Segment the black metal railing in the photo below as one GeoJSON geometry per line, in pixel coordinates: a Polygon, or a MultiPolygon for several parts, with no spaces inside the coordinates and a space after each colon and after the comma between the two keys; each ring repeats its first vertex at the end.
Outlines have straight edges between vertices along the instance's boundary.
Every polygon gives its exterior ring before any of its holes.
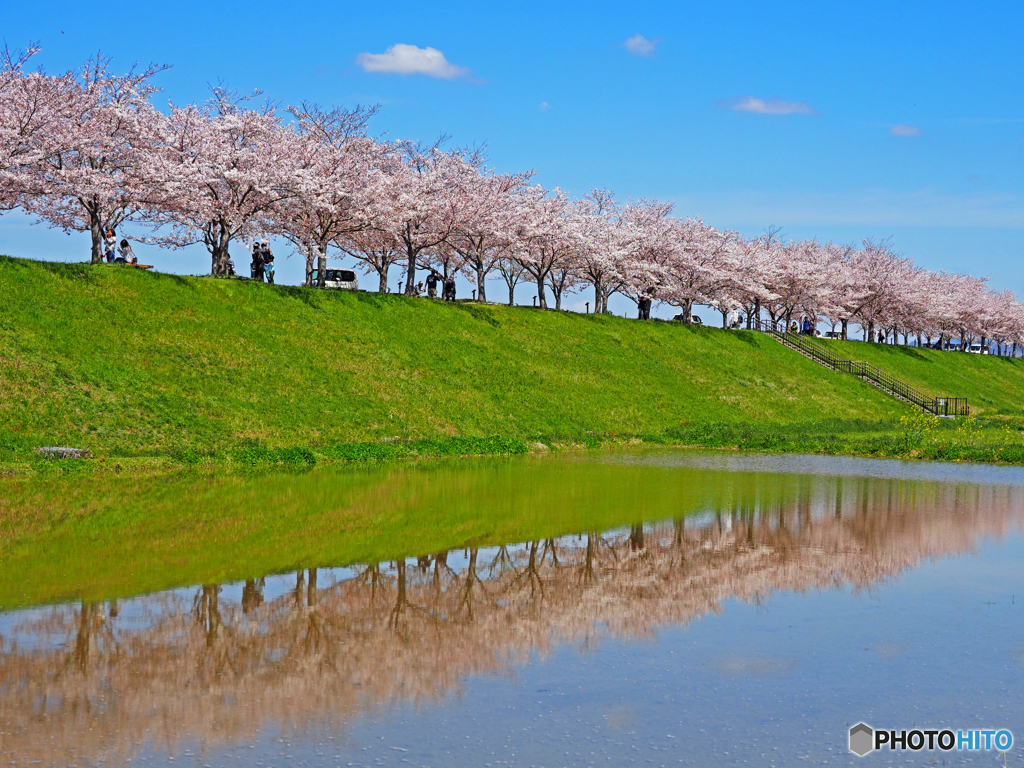
{"type": "Polygon", "coordinates": [[[754,321],[753,328],[770,335],[808,357],[833,370],[854,375],[872,384],[877,388],[893,396],[911,403],[923,410],[938,416],[966,416],[970,413],[967,398],[930,397],[909,384],[893,377],[878,367],[865,362],[856,362],[840,357],[808,336],[787,332],[784,325],[781,329],[769,321],[754,321]]]}

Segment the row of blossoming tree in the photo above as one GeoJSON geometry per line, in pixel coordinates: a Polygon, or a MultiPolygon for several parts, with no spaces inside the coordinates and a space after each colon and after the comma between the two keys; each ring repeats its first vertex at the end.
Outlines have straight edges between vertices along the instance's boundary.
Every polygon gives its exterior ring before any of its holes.
{"type": "Polygon", "coordinates": [[[287,238],[306,259],[306,284],[323,283],[329,257],[349,256],[378,277],[383,292],[391,266],[405,269],[405,293],[416,294],[417,270],[433,269],[447,276],[461,272],[475,282],[478,300],[486,300],[486,279],[497,275],[505,281],[510,305],[518,283],[533,282],[542,308],[550,293],[558,310],[567,294],[592,290],[595,312],[606,312],[612,294],[671,305],[688,321],[695,304],[710,305],[723,313],[742,311],[747,326],[761,319],[788,325],[803,314],[828,323],[845,338],[851,323],[891,341],[994,340],[1013,354],[1024,341],[1024,309],[1011,293],[989,291],[984,279],[924,270],[883,244],[867,242],[858,247],[812,241],[785,241],[771,232],[752,240],[673,213],[671,205],[650,199],[620,203],[608,191],[596,190],[579,200],[532,183],[532,173],[500,174],[485,166],[480,151],[373,138],[366,129],[374,108],[323,109],[309,103],[281,110],[272,105],[258,106],[219,87],[205,104],[154,108],[152,80],[159,66],[118,76],[99,57],[77,70],[54,76],[28,67],[37,49],[5,53],[0,61],[0,210],[20,208],[54,227],[91,233],[93,262],[101,260],[103,232],[131,221],[152,226],[150,241],[175,248],[202,242],[210,252],[213,275],[227,273],[230,245],[270,234],[287,238]]]}

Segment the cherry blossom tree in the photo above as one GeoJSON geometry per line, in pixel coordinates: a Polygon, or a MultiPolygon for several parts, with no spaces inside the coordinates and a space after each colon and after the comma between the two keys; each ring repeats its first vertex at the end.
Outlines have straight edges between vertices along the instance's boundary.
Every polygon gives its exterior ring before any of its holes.
{"type": "Polygon", "coordinates": [[[251,237],[260,232],[273,229],[277,206],[295,196],[302,183],[314,184],[302,168],[304,141],[291,127],[285,125],[271,104],[259,109],[246,109],[247,101],[218,86],[205,106],[173,107],[165,123],[164,151],[151,154],[148,173],[158,197],[150,220],[171,230],[157,239],[174,248],[202,242],[211,254],[213,275],[227,274],[231,241],[251,237]]]}
{"type": "Polygon", "coordinates": [[[6,47],[0,52],[0,211],[10,209],[22,204],[25,196],[40,191],[34,183],[33,168],[49,158],[55,150],[63,148],[65,140],[58,140],[69,122],[63,114],[68,92],[74,83],[72,76],[50,77],[39,71],[26,73],[26,66],[40,48],[33,44],[22,50],[13,51],[6,47]]]}
{"type": "MultiPolygon", "coordinates": [[[[550,192],[537,185],[521,193],[518,217],[520,222],[517,232],[517,244],[514,250],[514,257],[537,285],[539,307],[547,308],[546,288],[554,272],[572,269],[571,260],[576,251],[577,223],[570,215],[570,205],[567,197],[560,189],[550,192]]],[[[561,309],[562,291],[555,293],[556,309],[561,309]]]]}
{"type": "Polygon", "coordinates": [[[478,301],[486,302],[486,277],[511,248],[515,240],[516,220],[516,197],[528,183],[531,173],[496,175],[480,171],[467,164],[461,182],[455,191],[463,199],[457,204],[461,212],[458,225],[444,243],[461,259],[463,266],[474,274],[478,301]]]}
{"type": "MultiPolygon", "coordinates": [[[[68,231],[91,232],[91,260],[95,263],[102,259],[104,231],[118,227],[141,211],[150,192],[141,169],[159,138],[160,117],[147,99],[157,90],[148,82],[164,67],[154,66],[124,75],[111,75],[108,59],[96,57],[74,74],[50,82],[57,94],[47,98],[60,102],[58,108],[48,110],[47,125],[34,135],[35,159],[27,169],[32,193],[21,197],[24,208],[51,225],[68,231]]],[[[30,88],[39,78],[29,78],[22,82],[30,88]]]]}
{"type": "Polygon", "coordinates": [[[594,189],[582,200],[577,203],[576,217],[580,227],[578,263],[579,280],[594,287],[594,310],[596,314],[606,313],[609,297],[623,288],[623,262],[628,256],[629,238],[627,228],[621,225],[618,219],[620,208],[609,190],[594,189]]]}
{"type": "Polygon", "coordinates": [[[444,152],[439,143],[427,148],[412,142],[397,142],[392,149],[401,161],[391,165],[381,186],[374,226],[403,247],[406,269],[405,295],[416,295],[416,271],[420,258],[452,237],[462,221],[465,199],[460,186],[471,172],[479,167],[480,160],[476,153],[460,151],[444,152]]]}
{"type": "Polygon", "coordinates": [[[292,107],[288,110],[295,120],[295,149],[293,179],[278,179],[278,189],[286,190],[268,210],[273,231],[291,241],[306,257],[304,285],[310,285],[315,261],[318,275],[317,286],[324,287],[329,247],[336,246],[344,250],[350,236],[369,227],[372,222],[374,202],[379,196],[378,188],[383,181],[385,149],[365,134],[366,124],[377,108],[326,109],[304,102],[301,107],[292,107]]]}
{"type": "Polygon", "coordinates": [[[390,232],[372,227],[368,227],[349,233],[336,244],[343,252],[362,264],[364,273],[376,273],[379,279],[378,288],[379,293],[386,293],[388,289],[388,276],[391,266],[400,262],[404,254],[404,245],[390,232]]]}

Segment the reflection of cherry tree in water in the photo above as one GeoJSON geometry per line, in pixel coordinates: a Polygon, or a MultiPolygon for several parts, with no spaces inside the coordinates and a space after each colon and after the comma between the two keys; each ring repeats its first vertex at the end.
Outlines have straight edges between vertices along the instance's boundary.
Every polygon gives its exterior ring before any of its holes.
{"type": "Polygon", "coordinates": [[[391,701],[427,702],[456,689],[468,675],[502,672],[531,654],[545,655],[559,641],[590,647],[607,635],[636,637],[719,610],[726,599],[760,602],[777,590],[868,589],[929,557],[970,551],[979,536],[1000,535],[1022,518],[1024,491],[989,486],[932,486],[916,490],[886,481],[823,481],[794,500],[739,499],[714,513],[606,533],[593,532],[490,549],[470,547],[459,565],[445,552],[359,567],[353,577],[324,585],[322,571],[300,568],[281,597],[265,600],[262,579],[241,584],[241,601],[229,600],[219,584],[204,584],[190,597],[168,592],[131,601],[134,625],[118,620],[116,606],[87,602],[37,611],[17,627],[40,641],[0,645],[0,726],[8,759],[23,755],[58,763],[95,759],[125,760],[143,737],[169,749],[184,739],[206,743],[249,737],[264,721],[289,729],[322,720],[343,721],[391,701]]]}

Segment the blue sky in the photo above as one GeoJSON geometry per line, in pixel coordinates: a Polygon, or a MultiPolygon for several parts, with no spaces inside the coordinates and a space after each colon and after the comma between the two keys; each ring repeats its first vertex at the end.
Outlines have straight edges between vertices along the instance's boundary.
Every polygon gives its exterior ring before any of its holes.
{"type": "MultiPolygon", "coordinates": [[[[753,236],[774,224],[791,238],[811,236],[845,242],[891,237],[896,248],[924,266],[990,276],[994,285],[1024,293],[1021,258],[1024,253],[1024,103],[1024,58],[1020,55],[1024,10],[1020,3],[522,3],[266,3],[182,2],[177,5],[105,2],[97,13],[83,13],[81,3],[9,3],[2,34],[11,47],[38,40],[44,48],[38,59],[50,72],[69,68],[101,49],[122,70],[137,61],[174,65],[156,81],[173,102],[202,101],[208,83],[221,82],[243,92],[257,88],[284,105],[306,99],[325,104],[380,103],[372,129],[394,138],[431,139],[444,132],[458,145],[486,143],[491,164],[501,171],[534,169],[540,182],[580,196],[592,187],[611,187],[622,199],[646,196],[672,200],[678,212],[753,236]],[[365,71],[374,58],[396,44],[437,49],[450,67],[434,70],[450,77],[365,71]]],[[[88,250],[87,235],[66,236],[27,224],[18,214],[0,216],[0,251],[49,258],[76,258],[88,250]]],[[[203,253],[157,253],[146,255],[162,269],[200,273],[209,267],[203,253]]],[[[295,259],[278,267],[286,282],[298,281],[295,259]]]]}

